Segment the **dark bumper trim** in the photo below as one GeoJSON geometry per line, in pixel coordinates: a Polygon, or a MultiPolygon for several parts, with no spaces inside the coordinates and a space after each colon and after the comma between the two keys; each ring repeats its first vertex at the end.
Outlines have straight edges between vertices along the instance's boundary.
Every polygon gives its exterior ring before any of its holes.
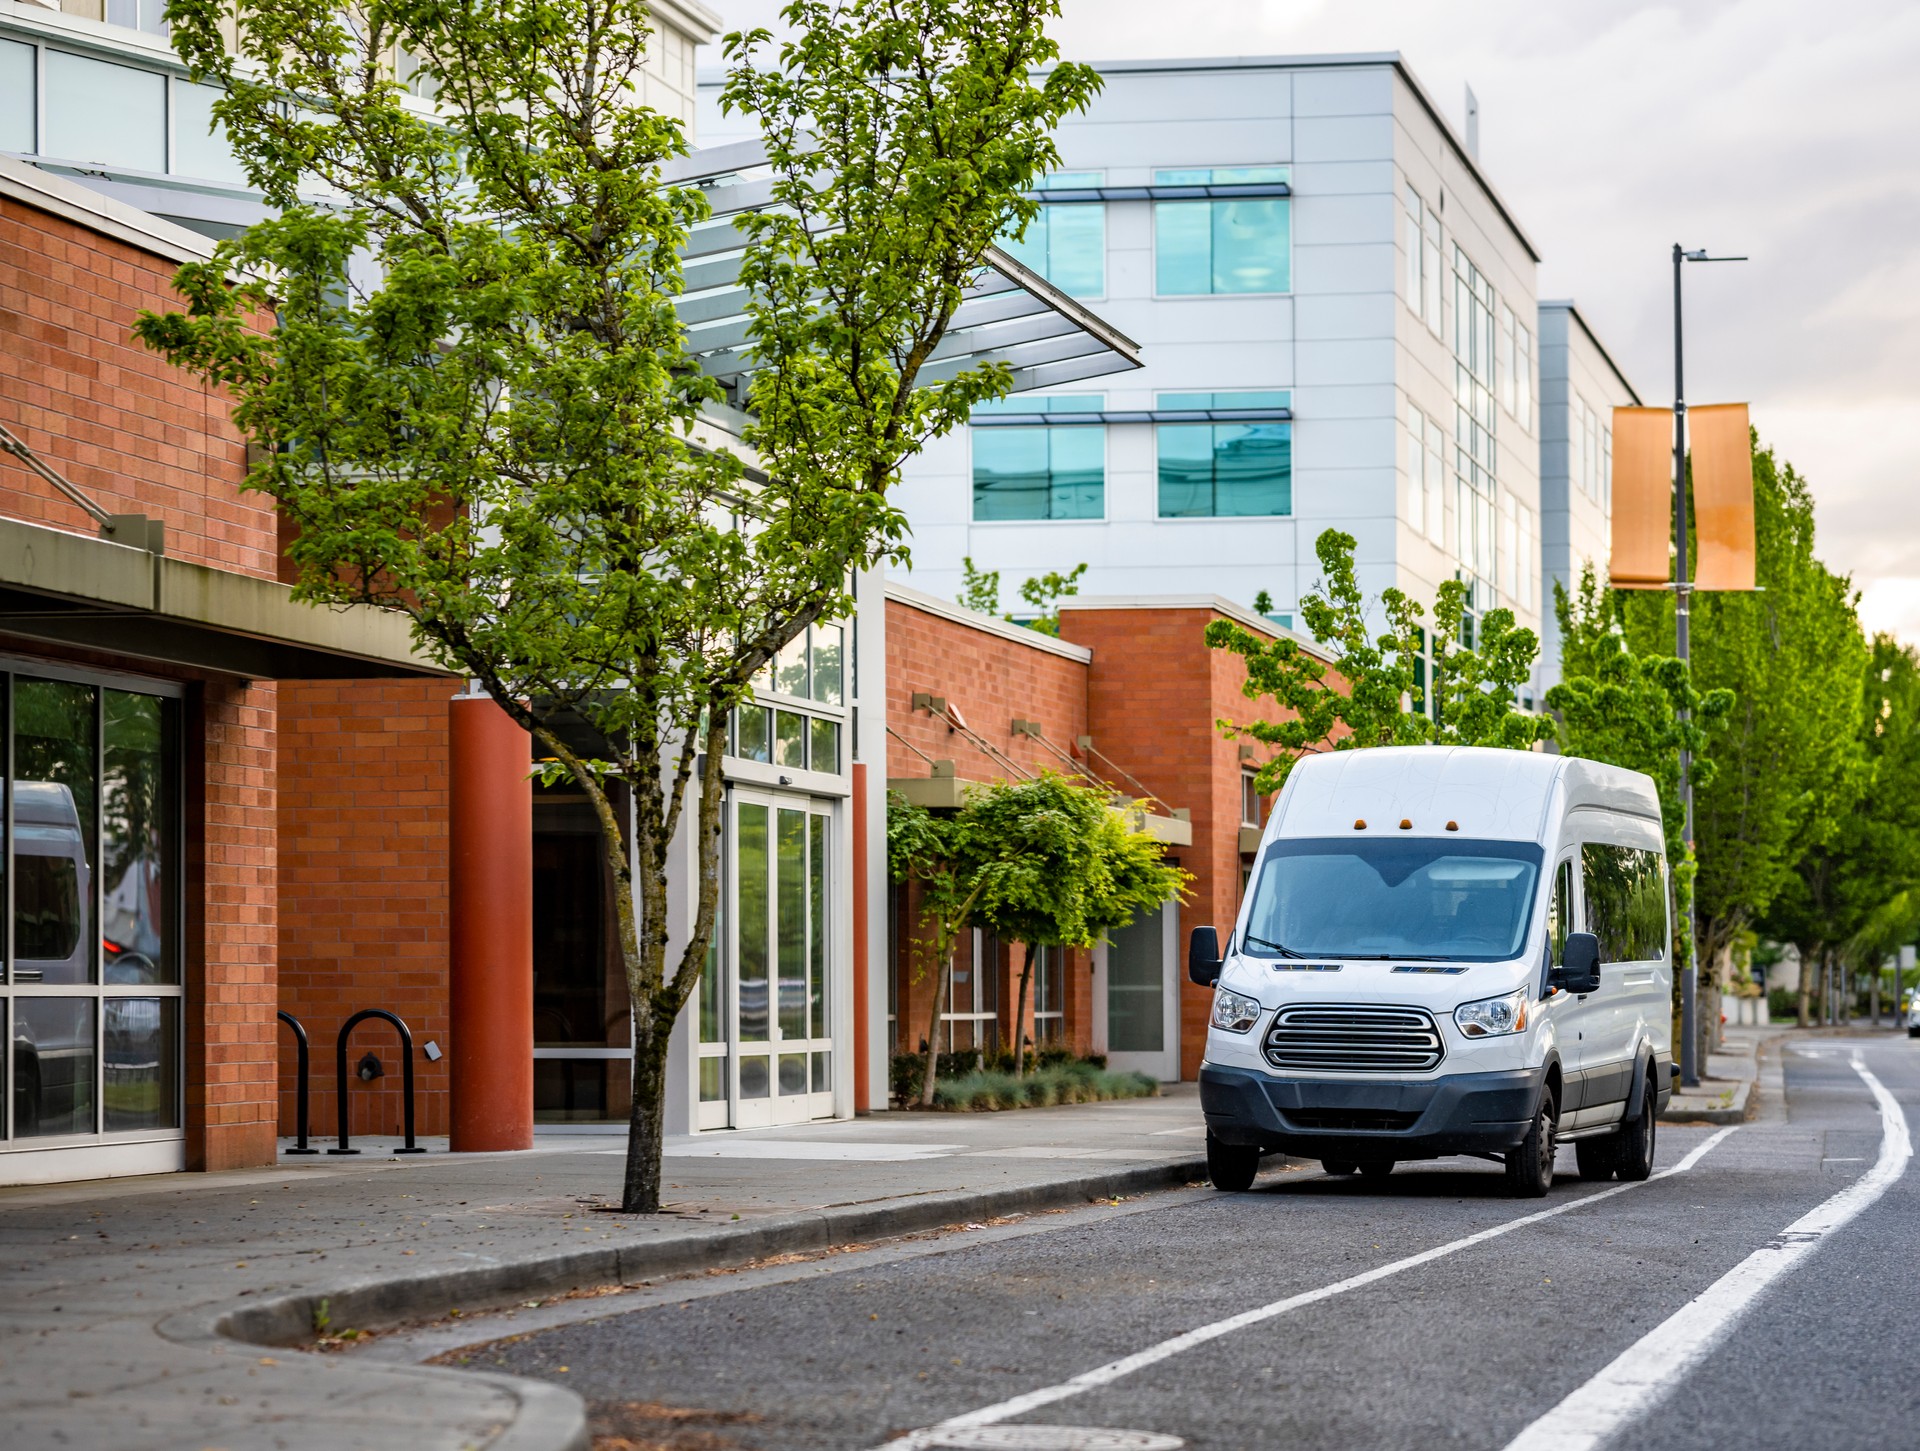
{"type": "Polygon", "coordinates": [[[1202,1064],[1199,1079],[1201,1103],[1209,1131],[1219,1140],[1318,1159],[1408,1160],[1462,1153],[1502,1152],[1520,1143],[1530,1126],[1545,1079],[1547,1067],[1445,1076],[1427,1080],[1346,1082],[1276,1076],[1238,1067],[1202,1064]],[[1342,1112],[1417,1114],[1417,1118],[1404,1129],[1333,1129],[1304,1127],[1288,1116],[1304,1112],[1321,1117],[1342,1112]]]}

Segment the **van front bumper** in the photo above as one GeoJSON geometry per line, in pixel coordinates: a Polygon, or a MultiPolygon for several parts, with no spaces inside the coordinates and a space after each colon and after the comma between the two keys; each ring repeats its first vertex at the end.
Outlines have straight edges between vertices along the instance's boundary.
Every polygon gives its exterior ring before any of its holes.
{"type": "Polygon", "coordinates": [[[1464,1153],[1503,1152],[1520,1144],[1531,1126],[1545,1079],[1546,1067],[1453,1075],[1414,1081],[1352,1081],[1283,1077],[1225,1065],[1202,1064],[1199,1080],[1201,1103],[1209,1132],[1222,1141],[1311,1158],[1355,1161],[1408,1160],[1464,1153]]]}

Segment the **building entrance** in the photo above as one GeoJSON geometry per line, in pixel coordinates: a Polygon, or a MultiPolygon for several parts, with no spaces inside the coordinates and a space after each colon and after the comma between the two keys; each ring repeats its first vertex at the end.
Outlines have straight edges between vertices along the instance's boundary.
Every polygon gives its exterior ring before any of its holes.
{"type": "Polygon", "coordinates": [[[723,921],[701,987],[697,1125],[701,1128],[756,1127],[833,1116],[830,1012],[832,812],[805,799],[736,789],[727,803],[723,921]]]}

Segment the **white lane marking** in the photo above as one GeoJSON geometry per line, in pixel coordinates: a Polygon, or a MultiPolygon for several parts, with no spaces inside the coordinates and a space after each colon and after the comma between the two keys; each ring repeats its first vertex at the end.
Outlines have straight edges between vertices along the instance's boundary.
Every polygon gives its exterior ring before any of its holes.
{"type": "MultiPolygon", "coordinates": [[[[1106,1385],[1236,1331],[1321,1302],[1529,1226],[1638,1188],[1638,1184],[1624,1183],[1520,1217],[1325,1286],[1288,1297],[1194,1329],[1051,1386],[1044,1387],[895,1438],[875,1451],[927,1451],[941,1444],[939,1437],[958,1429],[999,1423],[1106,1385]]],[[[1651,1176],[1647,1183],[1687,1172],[1739,1127],[1731,1126],[1718,1131],[1672,1166],[1651,1176]]]]}
{"type": "Polygon", "coordinates": [[[1855,1054],[1851,1064],[1877,1100],[1884,1134],[1878,1159],[1859,1179],[1782,1230],[1773,1241],[1748,1257],[1529,1426],[1506,1447],[1504,1451],[1590,1451],[1622,1427],[1653,1409],[1730,1331],[1756,1298],[1775,1280],[1880,1197],[1902,1174],[1912,1154],[1908,1126],[1897,1101],[1855,1054]]]}

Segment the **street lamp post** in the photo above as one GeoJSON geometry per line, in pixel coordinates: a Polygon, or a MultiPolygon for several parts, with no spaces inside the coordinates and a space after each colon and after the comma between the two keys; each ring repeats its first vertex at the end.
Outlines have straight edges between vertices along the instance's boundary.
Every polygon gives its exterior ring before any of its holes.
{"type": "MultiPolygon", "coordinates": [[[[1686,405],[1684,401],[1682,279],[1684,262],[1745,261],[1746,257],[1712,257],[1703,249],[1688,252],[1675,242],[1672,249],[1674,314],[1674,462],[1676,565],[1675,580],[1677,657],[1690,668],[1690,600],[1693,589],[1689,575],[1688,532],[1688,495],[1686,485],[1686,405]]],[[[1696,915],[1690,894],[1686,926],[1687,962],[1682,974],[1682,1014],[1681,1085],[1694,1087],[1699,1081],[1698,1044],[1698,981],[1696,915]]],[[[1680,754],[1680,787],[1683,804],[1683,839],[1690,853],[1694,848],[1695,830],[1690,751],[1683,745],[1680,754]]],[[[1682,722],[1690,720],[1690,711],[1682,712],[1682,722]]]]}

